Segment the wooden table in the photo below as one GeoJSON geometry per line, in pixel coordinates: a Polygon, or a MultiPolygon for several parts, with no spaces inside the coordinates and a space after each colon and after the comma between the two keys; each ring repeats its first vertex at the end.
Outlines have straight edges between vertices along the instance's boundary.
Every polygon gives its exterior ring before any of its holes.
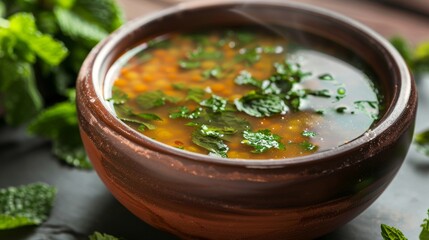
{"type": "MultiPolygon", "coordinates": [[[[87,239],[87,235],[95,231],[105,232],[130,240],[151,239],[176,239],[175,237],[155,229],[136,218],[117,202],[107,190],[93,171],[85,171],[73,169],[61,164],[51,155],[49,143],[41,139],[27,136],[23,129],[12,129],[0,124],[0,188],[40,181],[55,185],[58,189],[58,195],[49,220],[38,227],[28,227],[5,231],[0,231],[0,240],[38,240],[43,239],[64,240],[87,239]]],[[[379,227],[381,223],[397,226],[405,233],[410,240],[418,239],[421,221],[426,215],[426,211],[429,207],[429,159],[417,152],[412,146],[405,163],[390,186],[374,204],[354,220],[319,240],[368,240],[381,239],[379,227]]],[[[409,12],[368,1],[334,0],[302,0],[305,2],[335,10],[361,21],[387,37],[394,35],[404,36],[416,43],[429,39],[429,18],[409,12]]],[[[120,0],[120,4],[126,9],[128,19],[144,15],[164,8],[180,1],[174,0],[120,0]]],[[[416,129],[419,131],[429,127],[427,121],[429,114],[429,77],[418,79],[418,87],[420,92],[419,107],[416,129]]]]}

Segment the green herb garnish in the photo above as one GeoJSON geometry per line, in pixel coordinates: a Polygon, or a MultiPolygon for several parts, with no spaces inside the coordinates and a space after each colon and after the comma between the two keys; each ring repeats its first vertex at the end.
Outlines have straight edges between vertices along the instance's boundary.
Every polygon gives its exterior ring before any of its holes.
{"type": "Polygon", "coordinates": [[[167,95],[163,92],[159,90],[155,90],[157,91],[150,91],[139,94],[136,98],[136,102],[141,109],[146,110],[165,105],[168,102],[174,103],[178,101],[178,99],[167,95]]]}
{"type": "Polygon", "coordinates": [[[312,143],[308,141],[303,141],[305,142],[301,142],[299,145],[306,151],[316,151],[318,148],[318,146],[313,144],[312,143]]]}
{"type": "Polygon", "coordinates": [[[184,60],[180,60],[179,62],[179,66],[183,69],[195,69],[200,67],[201,65],[202,64],[198,61],[192,61],[184,60]]]}
{"type": "Polygon", "coordinates": [[[195,119],[199,117],[203,111],[202,108],[197,108],[193,111],[190,111],[188,107],[184,106],[183,106],[179,108],[177,112],[174,112],[169,115],[170,118],[174,119],[178,118],[195,119]]]}
{"type": "Polygon", "coordinates": [[[42,112],[32,121],[28,127],[28,131],[33,134],[46,138],[53,141],[53,151],[55,155],[68,164],[79,168],[88,169],[92,168],[92,167],[86,155],[79,133],[79,129],[76,110],[75,95],[74,89],[69,92],[69,101],[58,103],[46,109],[42,112]]]}
{"type": "Polygon", "coordinates": [[[10,229],[28,225],[39,225],[47,219],[53,204],[56,193],[56,189],[46,184],[38,183],[17,187],[11,187],[4,189],[0,189],[0,230],[10,229]]]}
{"type": "Polygon", "coordinates": [[[198,48],[192,51],[187,54],[187,59],[191,61],[211,60],[218,60],[222,58],[223,56],[223,54],[221,52],[217,51],[205,51],[202,47],[198,47],[198,48]]]}
{"type": "Polygon", "coordinates": [[[259,61],[261,57],[260,53],[258,52],[256,48],[252,48],[254,49],[242,49],[242,51],[240,51],[238,55],[235,56],[235,59],[240,62],[244,62],[250,65],[252,65],[259,61]]]}
{"type": "Polygon", "coordinates": [[[268,150],[273,148],[282,150],[286,147],[283,146],[285,145],[280,142],[281,141],[281,137],[275,134],[273,134],[267,129],[263,129],[265,130],[260,130],[256,132],[252,132],[247,130],[243,131],[243,136],[244,140],[241,141],[241,143],[249,146],[253,147],[252,153],[262,153],[268,150]]]}
{"type": "Polygon", "coordinates": [[[241,85],[249,85],[254,86],[258,88],[261,88],[262,84],[262,81],[260,81],[252,77],[251,73],[245,70],[244,70],[239,73],[239,74],[234,80],[236,84],[241,85]]]}
{"type": "Polygon", "coordinates": [[[321,74],[323,75],[319,75],[318,78],[321,80],[325,80],[330,81],[334,80],[334,77],[330,74],[321,74]]]}
{"type": "Polygon", "coordinates": [[[192,142],[201,147],[207,150],[208,150],[210,155],[217,156],[225,158],[227,158],[227,153],[229,149],[230,148],[226,145],[221,137],[206,135],[205,135],[204,131],[199,130],[195,130],[192,134],[192,142]]]}
{"type": "Polygon", "coordinates": [[[427,156],[429,156],[429,130],[425,130],[427,131],[423,131],[415,135],[414,139],[414,143],[416,144],[418,150],[423,153],[427,156]]]}
{"type": "Polygon", "coordinates": [[[307,137],[315,137],[317,134],[315,132],[307,130],[304,130],[301,134],[302,136],[307,137]]]}
{"type": "Polygon", "coordinates": [[[208,69],[202,72],[202,76],[206,79],[210,79],[210,78],[214,79],[218,79],[222,78],[223,74],[222,68],[220,67],[215,67],[211,69],[208,69]]]}
{"type": "Polygon", "coordinates": [[[212,94],[212,96],[208,99],[204,100],[200,102],[200,105],[208,108],[212,111],[216,113],[221,112],[227,111],[227,100],[219,96],[212,94]]]}
{"type": "Polygon", "coordinates": [[[111,102],[117,105],[126,103],[126,102],[128,99],[128,95],[120,89],[117,87],[113,87],[112,90],[112,97],[106,100],[111,102]]]}
{"type": "Polygon", "coordinates": [[[263,94],[259,92],[255,91],[251,91],[239,99],[235,100],[234,103],[238,111],[242,111],[246,113],[251,116],[258,117],[268,117],[277,114],[284,114],[290,111],[288,107],[280,96],[273,94],[263,94]]]}
{"type": "Polygon", "coordinates": [[[105,233],[95,232],[93,234],[89,236],[89,240],[119,240],[119,238],[113,236],[105,233]]]}
{"type": "Polygon", "coordinates": [[[421,224],[422,229],[421,234],[420,232],[419,239],[422,240],[429,240],[429,208],[427,212],[428,218],[424,219],[422,225],[421,224]]]}
{"type": "Polygon", "coordinates": [[[381,234],[384,240],[407,240],[407,239],[403,234],[401,231],[396,228],[389,226],[385,224],[381,224],[381,234]]]}

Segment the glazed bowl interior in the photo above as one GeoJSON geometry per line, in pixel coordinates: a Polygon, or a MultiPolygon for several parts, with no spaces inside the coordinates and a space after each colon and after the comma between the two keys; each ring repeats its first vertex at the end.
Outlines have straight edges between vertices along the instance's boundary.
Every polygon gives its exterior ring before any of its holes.
{"type": "MultiPolygon", "coordinates": [[[[209,2],[202,1],[182,4],[147,17],[135,20],[116,32],[101,44],[102,48],[97,54],[94,64],[92,74],[93,87],[100,104],[98,109],[100,117],[105,118],[109,122],[117,122],[114,127],[129,138],[157,151],[166,152],[176,155],[196,160],[227,164],[260,167],[278,167],[286,165],[305,163],[316,161],[338,154],[344,154],[352,149],[358,148],[378,135],[385,134],[393,124],[402,124],[396,120],[407,106],[411,90],[411,78],[404,62],[396,51],[392,48],[388,42],[368,28],[350,19],[326,10],[294,3],[271,1],[262,2],[252,1],[221,1],[214,4],[209,2]],[[214,157],[183,151],[155,141],[131,129],[117,119],[111,106],[106,100],[109,96],[111,89],[105,86],[112,86],[112,78],[108,76],[109,69],[121,55],[141,43],[172,32],[182,32],[213,28],[251,26],[265,28],[274,33],[292,37],[310,45],[313,35],[334,43],[340,47],[349,50],[365,61],[372,69],[377,77],[379,87],[384,97],[385,109],[379,121],[370,128],[366,133],[347,143],[331,150],[318,152],[307,156],[278,160],[227,159],[214,157]]],[[[371,148],[367,151],[377,150],[371,148]]]]}

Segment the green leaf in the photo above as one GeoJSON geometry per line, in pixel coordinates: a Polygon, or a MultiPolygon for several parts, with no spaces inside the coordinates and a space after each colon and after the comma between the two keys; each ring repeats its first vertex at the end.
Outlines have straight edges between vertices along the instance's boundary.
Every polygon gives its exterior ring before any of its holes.
{"type": "Polygon", "coordinates": [[[53,141],[53,151],[55,155],[69,165],[79,168],[86,169],[90,169],[91,165],[87,157],[80,137],[77,117],[76,106],[74,100],[74,91],[71,91],[69,101],[61,102],[54,105],[44,110],[32,121],[28,127],[28,131],[32,134],[46,138],[53,141]]]}
{"type": "Polygon", "coordinates": [[[180,60],[179,62],[179,66],[183,69],[195,69],[200,67],[201,63],[197,61],[180,60]]]}
{"type": "Polygon", "coordinates": [[[222,68],[218,66],[211,69],[208,69],[202,72],[202,76],[206,79],[210,79],[210,78],[214,79],[218,79],[222,78],[223,74],[222,72],[222,68]]]}
{"type": "Polygon", "coordinates": [[[58,7],[54,9],[54,13],[57,19],[59,27],[64,34],[70,37],[76,41],[83,40],[88,42],[86,43],[92,46],[103,39],[108,35],[108,31],[97,25],[81,17],[75,12],[71,10],[58,7]]]}
{"type": "Polygon", "coordinates": [[[314,137],[318,135],[315,133],[315,132],[307,130],[304,130],[301,134],[302,136],[307,137],[314,137]]]}
{"type": "Polygon", "coordinates": [[[254,49],[246,49],[241,52],[237,55],[236,55],[235,59],[240,62],[244,62],[250,65],[252,65],[259,61],[261,57],[260,53],[258,52],[256,48],[252,48],[254,49]]]}
{"type": "Polygon", "coordinates": [[[237,110],[242,111],[246,113],[251,116],[258,117],[267,117],[272,116],[276,114],[284,114],[289,111],[288,107],[280,96],[272,94],[262,94],[255,91],[250,92],[234,102],[237,110]]]}
{"type": "Polygon", "coordinates": [[[422,229],[421,234],[420,232],[419,239],[422,240],[429,240],[429,210],[428,208],[427,216],[428,214],[428,218],[427,218],[423,220],[423,224],[421,225],[422,229]]]}
{"type": "Polygon", "coordinates": [[[94,232],[93,234],[89,236],[89,240],[119,240],[119,238],[113,236],[105,233],[94,232]]]}
{"type": "Polygon", "coordinates": [[[256,132],[253,132],[246,130],[243,132],[243,136],[244,140],[241,141],[241,143],[250,146],[254,148],[255,149],[251,152],[254,153],[262,153],[268,150],[273,148],[278,149],[285,149],[284,145],[279,141],[281,141],[281,137],[275,134],[273,134],[267,129],[263,129],[265,130],[260,130],[256,132]]]}
{"type": "Polygon", "coordinates": [[[223,56],[222,52],[216,51],[205,51],[202,47],[198,47],[198,48],[192,51],[187,54],[187,59],[191,61],[211,60],[218,60],[222,58],[223,58],[223,56]]]}
{"type": "Polygon", "coordinates": [[[51,65],[57,65],[67,56],[68,52],[63,43],[53,39],[50,35],[44,34],[38,31],[35,22],[33,15],[26,13],[19,13],[14,15],[9,18],[10,29],[14,32],[19,39],[27,44],[32,51],[38,55],[42,60],[51,65]]]}
{"type": "Polygon", "coordinates": [[[212,94],[212,96],[208,99],[204,100],[200,102],[200,105],[208,108],[212,111],[216,113],[221,112],[227,111],[227,100],[219,96],[212,94]]]}
{"type": "Polygon", "coordinates": [[[141,131],[143,131],[147,129],[152,130],[156,129],[156,126],[150,123],[134,118],[126,118],[122,117],[119,119],[125,122],[139,124],[138,130],[141,131]]]}
{"type": "Polygon", "coordinates": [[[237,131],[237,130],[231,127],[226,126],[220,127],[207,125],[203,124],[204,125],[201,125],[199,130],[200,130],[203,135],[206,136],[215,137],[223,139],[225,135],[231,135],[236,133],[237,131]]]}
{"type": "Polygon", "coordinates": [[[124,23],[124,17],[123,12],[115,0],[90,0],[92,1],[84,0],[75,0],[76,2],[74,5],[73,11],[77,13],[79,16],[87,21],[99,25],[103,29],[108,32],[112,32],[119,27],[124,23]]]}
{"type": "Polygon", "coordinates": [[[204,135],[202,131],[198,130],[195,130],[192,134],[192,142],[201,147],[209,151],[209,154],[225,158],[227,157],[227,153],[229,149],[229,148],[224,142],[222,138],[212,136],[204,135]]]}
{"type": "Polygon", "coordinates": [[[361,100],[359,101],[355,101],[354,104],[355,108],[360,111],[366,114],[372,118],[373,120],[377,120],[379,117],[379,105],[378,101],[371,101],[361,100]]]}
{"type": "Polygon", "coordinates": [[[329,81],[333,81],[334,79],[334,78],[331,74],[327,73],[325,74],[320,75],[317,77],[321,80],[329,81]]]}
{"type": "Polygon", "coordinates": [[[413,56],[411,48],[407,41],[404,38],[396,36],[397,37],[392,37],[390,40],[390,42],[398,51],[402,56],[407,64],[411,67],[413,59],[413,56]]]}
{"type": "Polygon", "coordinates": [[[397,229],[393,227],[383,224],[381,224],[381,234],[384,240],[407,240],[407,239],[400,230],[397,229]]]}
{"type": "Polygon", "coordinates": [[[42,99],[38,90],[37,89],[34,77],[33,69],[29,63],[13,61],[0,58],[0,104],[4,109],[6,113],[5,119],[8,124],[16,126],[26,122],[33,118],[42,108],[42,99]]]}
{"type": "Polygon", "coordinates": [[[299,144],[303,150],[308,151],[316,151],[318,148],[318,146],[313,144],[312,143],[308,141],[306,141],[299,143],[299,144]]]}
{"type": "Polygon", "coordinates": [[[169,102],[173,103],[179,101],[175,98],[167,95],[163,92],[161,90],[157,90],[155,91],[151,91],[140,94],[136,97],[136,101],[139,107],[144,110],[152,109],[153,108],[162,106],[169,102]]]}
{"type": "Polygon", "coordinates": [[[429,156],[429,129],[416,134],[414,138],[414,142],[416,145],[418,150],[428,156],[429,156]]]}
{"type": "Polygon", "coordinates": [[[253,77],[249,71],[244,70],[239,73],[239,74],[234,80],[236,84],[241,85],[249,85],[254,86],[258,88],[261,88],[262,86],[262,81],[260,81],[254,78],[253,77]]]}
{"type": "Polygon", "coordinates": [[[112,103],[117,105],[120,104],[125,104],[128,99],[128,95],[119,88],[114,86],[112,89],[112,97],[108,99],[107,100],[107,101],[111,101],[112,103]]]}
{"type": "Polygon", "coordinates": [[[4,189],[0,189],[0,230],[10,229],[28,225],[39,225],[47,219],[53,204],[56,193],[56,189],[46,184],[38,183],[17,187],[11,187],[4,189]]]}
{"type": "Polygon", "coordinates": [[[188,90],[187,95],[185,100],[191,100],[197,103],[200,103],[203,99],[206,93],[204,89],[198,88],[188,88],[188,90]]]}
{"type": "Polygon", "coordinates": [[[201,114],[203,110],[202,108],[196,108],[195,110],[191,111],[190,111],[188,107],[184,106],[181,107],[177,110],[179,111],[174,112],[169,115],[169,117],[173,119],[180,118],[190,119],[194,119],[198,118],[201,114]]]}

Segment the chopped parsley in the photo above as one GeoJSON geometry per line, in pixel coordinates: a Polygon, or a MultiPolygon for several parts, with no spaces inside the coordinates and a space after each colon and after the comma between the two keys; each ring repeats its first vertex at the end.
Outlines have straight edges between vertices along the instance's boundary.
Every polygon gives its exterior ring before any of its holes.
{"type": "Polygon", "coordinates": [[[196,69],[200,67],[201,65],[202,64],[198,61],[184,60],[180,60],[179,63],[180,68],[185,69],[196,69]]]}
{"type": "Polygon", "coordinates": [[[302,136],[307,137],[314,137],[318,135],[315,133],[315,132],[307,130],[304,130],[301,134],[302,136]]]}

